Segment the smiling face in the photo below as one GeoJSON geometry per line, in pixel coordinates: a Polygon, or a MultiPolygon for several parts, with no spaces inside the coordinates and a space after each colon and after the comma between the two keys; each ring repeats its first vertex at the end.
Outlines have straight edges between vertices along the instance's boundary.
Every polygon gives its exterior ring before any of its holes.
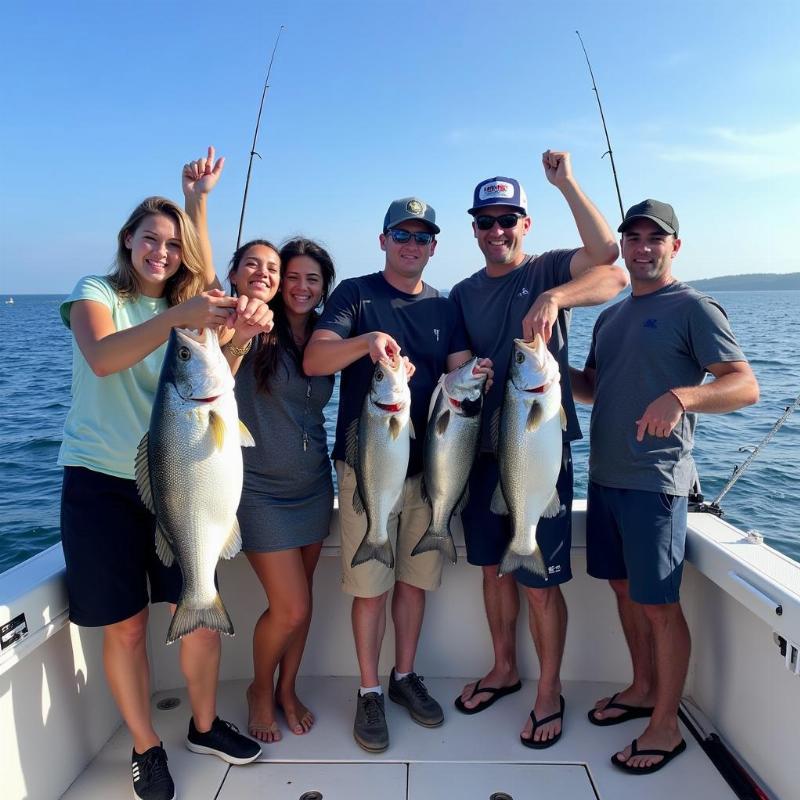
{"type": "MultiPolygon", "coordinates": [[[[518,266],[524,260],[523,241],[531,226],[531,218],[526,216],[518,220],[515,226],[511,228],[501,228],[496,222],[491,229],[486,231],[478,229],[474,221],[472,227],[480,249],[485,256],[487,269],[518,266]]],[[[506,214],[520,212],[516,207],[504,205],[488,206],[480,210],[481,215],[496,217],[506,214]]]]}
{"type": "Polygon", "coordinates": [[[266,303],[274,298],[278,290],[280,279],[280,257],[274,249],[262,244],[253,244],[244,252],[236,265],[229,273],[229,279],[237,294],[257,298],[266,303]]]}
{"type": "MultiPolygon", "coordinates": [[[[419,279],[430,257],[434,254],[437,242],[434,238],[428,245],[421,245],[416,242],[413,236],[405,243],[394,242],[388,233],[380,235],[379,239],[381,248],[386,254],[385,271],[404,280],[419,279]]],[[[403,230],[413,234],[419,232],[430,232],[430,227],[417,220],[408,220],[393,227],[397,230],[403,230]]]]}
{"type": "Polygon", "coordinates": [[[307,255],[299,255],[290,259],[285,267],[281,283],[281,293],[287,315],[306,316],[312,313],[322,300],[324,284],[321,267],[316,260],[307,255]]]}
{"type": "Polygon", "coordinates": [[[622,235],[622,255],[631,278],[633,294],[645,294],[653,292],[673,282],[671,265],[681,246],[681,240],[665,232],[654,222],[648,219],[640,219],[630,224],[622,235]]]}
{"type": "Polygon", "coordinates": [[[125,247],[130,251],[130,258],[141,294],[151,297],[160,297],[164,295],[167,281],[177,272],[181,265],[181,238],[177,223],[166,214],[151,214],[144,217],[135,229],[124,236],[125,247]]]}

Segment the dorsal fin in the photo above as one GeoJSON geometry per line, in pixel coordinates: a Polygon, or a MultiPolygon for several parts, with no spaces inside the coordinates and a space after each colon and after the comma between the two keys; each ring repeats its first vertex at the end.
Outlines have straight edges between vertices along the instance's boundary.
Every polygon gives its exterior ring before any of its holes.
{"type": "Polygon", "coordinates": [[[148,453],[149,433],[146,432],[139,443],[135,460],[135,479],[139,495],[144,505],[152,514],[156,514],[153,501],[149,469],[148,453]]]}
{"type": "Polygon", "coordinates": [[[357,417],[347,426],[345,438],[345,460],[348,465],[355,468],[358,458],[358,436],[359,418],[357,417]]]}

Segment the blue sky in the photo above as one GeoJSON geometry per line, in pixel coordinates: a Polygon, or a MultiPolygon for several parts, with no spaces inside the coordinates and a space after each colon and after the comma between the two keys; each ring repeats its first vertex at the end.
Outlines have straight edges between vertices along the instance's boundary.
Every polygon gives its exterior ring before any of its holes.
{"type": "Polygon", "coordinates": [[[180,198],[179,168],[212,142],[227,159],[226,172],[212,199],[212,230],[218,271],[222,272],[235,242],[250,143],[267,61],[280,24],[286,25],[276,57],[250,190],[245,235],[280,240],[297,233],[321,239],[334,254],[340,278],[381,268],[377,239],[384,212],[391,199],[416,193],[435,207],[442,230],[439,247],[425,274],[429,282],[444,289],[482,265],[465,213],[476,181],[497,174],[519,177],[528,189],[533,223],[528,252],[576,245],[577,236],[565,202],[543,176],[539,154],[548,148],[569,150],[581,185],[616,228],[619,214],[596,102],[575,30],[580,28],[600,89],[626,206],[649,196],[672,202],[681,221],[683,248],[675,269],[685,279],[744,272],[800,271],[795,232],[800,214],[800,60],[797,56],[800,4],[790,0],[759,4],[737,0],[676,0],[670,4],[571,2],[415,2],[295,0],[291,2],[51,2],[5,7],[0,72],[2,175],[0,182],[0,294],[69,291],[80,275],[105,272],[113,257],[116,232],[133,206],[148,193],[180,198]]]}

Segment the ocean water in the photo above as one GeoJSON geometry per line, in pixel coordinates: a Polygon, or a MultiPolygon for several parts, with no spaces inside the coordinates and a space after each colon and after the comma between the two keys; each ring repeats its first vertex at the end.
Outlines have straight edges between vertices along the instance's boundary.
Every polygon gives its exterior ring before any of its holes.
{"type": "MultiPolygon", "coordinates": [[[[61,295],[17,295],[12,305],[0,296],[0,339],[3,343],[3,367],[0,374],[0,573],[58,541],[61,470],[56,464],[63,424],[70,400],[71,362],[71,335],[57,316],[61,295]]],[[[800,368],[794,336],[800,300],[800,291],[770,292],[721,292],[716,295],[726,309],[738,339],[750,361],[761,385],[761,401],[757,406],[727,415],[703,415],[698,425],[695,455],[706,500],[713,499],[731,476],[733,468],[749,455],[739,449],[757,445],[800,391],[800,368]]],[[[800,478],[797,464],[800,453],[800,411],[791,417],[760,454],[722,502],[725,518],[743,529],[758,529],[773,547],[800,561],[800,478]]],[[[599,309],[575,309],[570,334],[571,364],[582,366],[599,309]]],[[[585,496],[588,439],[574,444],[576,496],[585,496]]],[[[333,434],[338,395],[336,390],[327,411],[329,441],[333,434]]],[[[578,406],[584,436],[588,436],[589,409],[578,406]]]]}

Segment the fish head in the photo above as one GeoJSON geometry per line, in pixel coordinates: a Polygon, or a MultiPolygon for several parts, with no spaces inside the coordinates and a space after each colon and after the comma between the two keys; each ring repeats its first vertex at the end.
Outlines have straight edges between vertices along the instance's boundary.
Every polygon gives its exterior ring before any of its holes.
{"type": "Polygon", "coordinates": [[[474,357],[448,373],[443,380],[443,390],[449,406],[452,411],[463,416],[473,416],[480,412],[482,406],[483,392],[487,377],[486,373],[478,371],[478,358],[474,357]]]}
{"type": "Polygon", "coordinates": [[[549,386],[561,379],[558,364],[541,336],[537,334],[531,342],[515,338],[509,377],[515,388],[522,391],[546,391],[549,386]]]}
{"type": "Polygon", "coordinates": [[[398,355],[391,359],[380,359],[375,365],[369,395],[371,403],[387,413],[394,414],[402,411],[410,407],[410,394],[405,363],[398,355]]]}
{"type": "Polygon", "coordinates": [[[199,403],[211,401],[233,389],[234,381],[230,368],[222,353],[216,331],[206,328],[199,332],[190,329],[172,328],[163,364],[161,380],[172,384],[181,398],[186,401],[199,403]]]}

